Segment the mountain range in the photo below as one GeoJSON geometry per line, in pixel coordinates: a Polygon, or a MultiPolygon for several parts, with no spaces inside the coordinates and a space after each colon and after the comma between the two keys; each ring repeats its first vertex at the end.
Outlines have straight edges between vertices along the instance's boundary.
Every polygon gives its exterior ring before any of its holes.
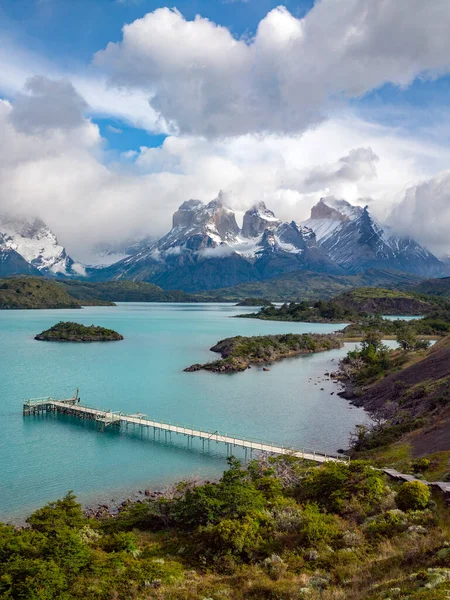
{"type": "Polygon", "coordinates": [[[199,200],[187,200],[174,212],[171,231],[159,239],[147,238],[128,245],[126,255],[122,254],[117,262],[105,266],[87,267],[75,262],[58,242],[56,237],[42,221],[0,221],[0,276],[15,274],[41,274],[48,277],[87,279],[93,281],[133,280],[150,282],[168,290],[180,289],[189,292],[229,287],[248,282],[263,281],[300,272],[307,272],[340,275],[356,274],[372,269],[380,269],[413,274],[422,277],[440,277],[449,273],[449,266],[409,237],[400,237],[379,222],[371,215],[368,207],[354,206],[346,201],[333,198],[323,198],[312,208],[311,217],[303,223],[280,221],[262,201],[245,212],[241,228],[237,223],[235,212],[228,206],[221,192],[217,198],[206,204],[199,200]]]}

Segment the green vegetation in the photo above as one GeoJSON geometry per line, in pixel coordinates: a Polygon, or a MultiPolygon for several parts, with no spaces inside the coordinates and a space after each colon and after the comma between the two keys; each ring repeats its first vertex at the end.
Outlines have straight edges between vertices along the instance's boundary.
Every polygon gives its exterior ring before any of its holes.
{"type": "Polygon", "coordinates": [[[63,290],[57,282],[39,277],[12,277],[10,278],[0,279],[0,309],[43,309],[66,308],[81,308],[82,306],[80,302],[72,297],[63,290]]]}
{"type": "Polygon", "coordinates": [[[202,300],[184,292],[175,290],[171,291],[164,291],[156,285],[147,282],[123,280],[118,281],[102,282],[74,281],[69,280],[58,283],[67,293],[82,302],[96,300],[101,300],[117,302],[194,302],[202,300]]]}
{"type": "Polygon", "coordinates": [[[401,600],[446,599],[450,590],[449,547],[450,524],[448,512],[439,502],[424,502],[422,493],[412,495],[414,507],[409,503],[405,511],[395,508],[404,494],[405,484],[397,488],[366,462],[329,463],[316,467],[291,457],[255,460],[245,469],[233,458],[219,483],[198,485],[188,482],[181,483],[163,496],[127,505],[116,517],[99,519],[86,518],[72,493],[36,511],[27,519],[28,527],[20,529],[0,524],[0,596],[5,600],[110,600],[114,598],[132,600],[194,600],[210,598],[216,600],[295,600],[303,598],[314,600],[358,600],[396,597],[401,600]]]}
{"type": "Polygon", "coordinates": [[[398,508],[403,511],[420,510],[427,508],[431,498],[431,494],[428,486],[420,481],[409,481],[402,484],[399,489],[395,500],[398,508]]]}
{"type": "Polygon", "coordinates": [[[220,373],[244,371],[252,364],[265,364],[288,357],[303,354],[323,351],[342,347],[343,343],[339,337],[332,335],[308,334],[283,334],[279,335],[256,336],[250,337],[238,336],[222,340],[212,347],[212,351],[221,353],[223,359],[204,364],[196,364],[189,367],[184,371],[197,371],[202,369],[220,373]]]}
{"type": "Polygon", "coordinates": [[[421,297],[396,290],[366,287],[353,290],[345,294],[337,296],[330,300],[319,300],[312,303],[305,300],[298,303],[292,302],[277,308],[272,305],[263,307],[258,313],[239,315],[241,317],[269,320],[315,322],[329,322],[327,323],[350,321],[362,324],[376,315],[382,314],[397,315],[421,315],[432,313],[445,308],[446,304],[434,298],[421,297]]]}
{"type": "Polygon", "coordinates": [[[303,271],[288,273],[273,279],[255,282],[243,283],[233,287],[202,292],[202,296],[211,300],[230,301],[238,301],[248,297],[267,298],[273,302],[312,301],[319,299],[329,299],[353,289],[366,286],[412,290],[420,283],[421,278],[411,275],[375,269],[371,269],[365,272],[354,275],[332,275],[323,273],[303,271]]]}
{"type": "Polygon", "coordinates": [[[35,340],[58,342],[99,342],[123,340],[123,336],[113,330],[93,325],[87,326],[73,322],[60,322],[49,329],[35,336],[35,340]]]}
{"type": "Polygon", "coordinates": [[[272,305],[262,307],[258,313],[254,313],[238,315],[241,318],[252,318],[264,320],[322,323],[341,323],[347,321],[353,321],[362,318],[360,314],[341,305],[334,301],[319,300],[311,304],[305,300],[299,303],[284,304],[278,308],[272,305]]]}
{"type": "Polygon", "coordinates": [[[270,301],[264,298],[259,298],[249,297],[237,303],[236,306],[271,306],[272,304],[270,301]]]}
{"type": "Polygon", "coordinates": [[[419,283],[416,287],[416,291],[423,294],[440,296],[445,298],[450,299],[450,277],[442,277],[444,278],[432,279],[426,280],[419,283]]]}

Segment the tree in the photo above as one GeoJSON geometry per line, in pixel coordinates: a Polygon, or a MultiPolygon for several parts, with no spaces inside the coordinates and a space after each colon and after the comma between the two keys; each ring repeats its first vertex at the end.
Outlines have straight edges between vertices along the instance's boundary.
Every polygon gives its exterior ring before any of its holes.
{"type": "Polygon", "coordinates": [[[397,333],[396,340],[399,345],[404,351],[408,351],[412,350],[416,348],[417,341],[417,337],[415,333],[412,328],[405,324],[399,328],[397,333]]]}

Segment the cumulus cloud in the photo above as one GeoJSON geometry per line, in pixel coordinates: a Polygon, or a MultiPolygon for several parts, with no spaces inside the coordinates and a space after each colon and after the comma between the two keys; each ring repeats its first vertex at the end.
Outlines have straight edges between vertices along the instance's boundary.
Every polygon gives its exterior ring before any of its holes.
{"type": "Polygon", "coordinates": [[[95,55],[95,64],[110,73],[112,81],[119,85],[147,91],[152,106],[173,127],[183,133],[208,136],[226,136],[267,131],[285,133],[304,130],[321,119],[330,103],[340,97],[357,97],[388,82],[400,86],[407,86],[419,76],[432,77],[448,72],[450,68],[450,6],[447,0],[428,2],[421,0],[345,0],[319,0],[303,19],[296,18],[283,6],[270,11],[260,23],[253,39],[235,39],[228,29],[199,16],[188,22],[177,9],[161,8],[123,27],[123,40],[110,44],[95,55]]]}
{"type": "Polygon", "coordinates": [[[10,119],[16,130],[28,133],[32,133],[52,129],[71,129],[81,127],[84,122],[84,114],[88,107],[87,103],[76,91],[70,81],[64,80],[52,80],[43,76],[35,76],[26,81],[25,92],[18,95],[15,100],[13,109],[10,115],[10,119]]]}
{"type": "Polygon", "coordinates": [[[401,202],[395,206],[389,219],[389,224],[397,231],[405,235],[409,235],[426,245],[438,256],[450,256],[450,248],[449,232],[450,228],[450,171],[448,170],[407,189],[401,202]]]}
{"type": "Polygon", "coordinates": [[[345,180],[343,181],[355,182],[361,179],[373,179],[376,175],[376,163],[380,158],[375,154],[371,148],[357,148],[350,151],[347,155],[342,157],[335,163],[312,168],[309,174],[303,180],[304,185],[321,187],[324,185],[331,185],[335,182],[345,180]]]}
{"type": "Polygon", "coordinates": [[[182,202],[190,198],[209,200],[216,197],[219,189],[229,191],[228,200],[240,212],[262,199],[283,220],[301,220],[308,217],[310,208],[323,195],[333,194],[354,201],[361,197],[372,196],[374,209],[382,212],[391,208],[393,200],[402,197],[406,184],[426,179],[450,165],[450,150],[398,135],[383,127],[370,125],[353,117],[329,120],[301,135],[248,135],[210,140],[197,136],[169,136],[160,148],[141,148],[139,152],[127,153],[127,160],[121,163],[110,163],[107,148],[97,126],[84,113],[84,101],[68,86],[61,92],[60,81],[41,81],[41,88],[49,94],[48,101],[78,106],[68,119],[64,110],[54,107],[58,117],[56,121],[38,111],[33,103],[41,104],[41,95],[25,90],[26,103],[19,104],[19,114],[15,103],[0,101],[0,212],[7,210],[20,215],[41,217],[53,229],[75,259],[83,260],[91,248],[103,244],[119,243],[147,235],[163,235],[170,227],[172,214],[182,202]],[[51,89],[60,91],[52,96],[51,89]]]}

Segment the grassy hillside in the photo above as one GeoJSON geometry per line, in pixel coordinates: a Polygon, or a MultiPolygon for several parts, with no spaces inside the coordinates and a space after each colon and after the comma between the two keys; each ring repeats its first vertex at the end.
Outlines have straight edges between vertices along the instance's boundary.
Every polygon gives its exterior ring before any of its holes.
{"type": "Polygon", "coordinates": [[[38,309],[61,308],[81,308],[81,303],[69,295],[57,282],[40,277],[14,277],[10,278],[0,279],[0,309],[38,309]]]}
{"type": "Polygon", "coordinates": [[[432,299],[426,300],[408,292],[391,289],[368,287],[365,287],[356,289],[334,298],[335,302],[350,310],[372,314],[399,315],[423,315],[433,310],[433,306],[432,299]]]}
{"type": "Polygon", "coordinates": [[[419,283],[415,288],[417,292],[425,294],[440,296],[450,298],[450,277],[444,277],[446,278],[433,279],[429,279],[419,283]]]}
{"type": "Polygon", "coordinates": [[[150,283],[124,280],[96,283],[98,282],[76,281],[67,280],[58,283],[68,294],[81,301],[98,299],[107,301],[120,302],[181,302],[196,301],[195,297],[180,291],[164,291],[159,287],[150,283]]]}
{"type": "MultiPolygon", "coordinates": [[[[450,308],[442,299],[437,301],[431,297],[421,297],[402,291],[379,288],[365,288],[356,289],[328,300],[307,301],[286,303],[278,308],[273,305],[263,306],[259,312],[239,315],[239,317],[266,320],[327,323],[347,322],[358,323],[364,328],[371,316],[380,314],[389,315],[432,315],[436,311],[444,311],[450,308]]],[[[379,325],[383,325],[388,330],[394,326],[392,321],[378,319],[379,325]]]]}
{"type": "Polygon", "coordinates": [[[255,298],[264,298],[274,302],[284,302],[304,300],[329,299],[357,287],[364,287],[369,286],[406,289],[412,288],[420,282],[420,278],[405,274],[372,269],[364,273],[355,275],[341,276],[302,271],[290,273],[274,279],[258,282],[244,283],[237,286],[205,292],[201,294],[204,298],[237,301],[250,297],[255,298]]]}
{"type": "MultiPolygon", "coordinates": [[[[351,445],[357,456],[369,459],[379,466],[395,468],[404,473],[420,473],[429,481],[450,481],[450,335],[443,337],[434,345],[429,348],[404,326],[397,331],[398,348],[391,350],[382,343],[377,327],[368,324],[361,345],[348,353],[340,362],[338,371],[346,386],[345,392],[340,394],[358,406],[364,407],[374,418],[373,425],[358,427],[351,445]]],[[[450,315],[442,321],[450,325],[450,315]]]]}

